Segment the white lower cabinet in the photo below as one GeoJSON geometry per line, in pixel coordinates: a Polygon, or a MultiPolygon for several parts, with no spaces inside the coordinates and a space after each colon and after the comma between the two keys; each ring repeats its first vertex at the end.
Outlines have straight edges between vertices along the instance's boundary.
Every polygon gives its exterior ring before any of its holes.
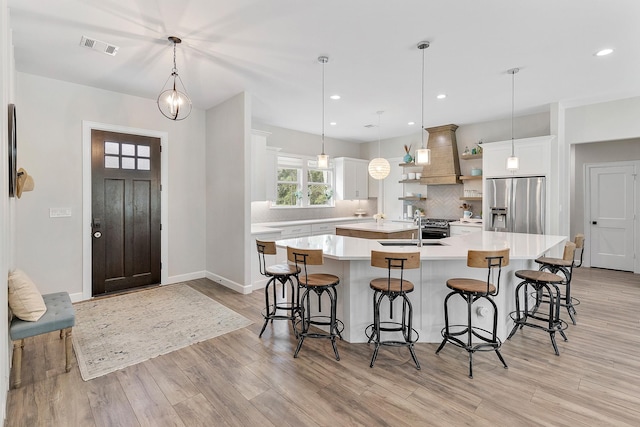
{"type": "Polygon", "coordinates": [[[311,235],[334,234],[335,234],[336,228],[336,223],[321,223],[317,224],[312,224],[311,227],[311,235]]]}
{"type": "Polygon", "coordinates": [[[286,239],[300,237],[305,237],[311,235],[311,224],[304,224],[302,225],[279,227],[282,231],[281,232],[281,239],[286,239]]]}
{"type": "Polygon", "coordinates": [[[451,225],[450,226],[450,235],[453,236],[467,234],[469,233],[482,231],[482,226],[460,225],[453,224],[451,225]]]}

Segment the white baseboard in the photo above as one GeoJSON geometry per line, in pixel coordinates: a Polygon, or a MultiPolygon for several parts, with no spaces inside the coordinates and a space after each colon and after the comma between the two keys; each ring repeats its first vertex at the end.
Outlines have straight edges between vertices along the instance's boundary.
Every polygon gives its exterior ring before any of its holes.
{"type": "Polygon", "coordinates": [[[242,294],[250,294],[254,288],[250,285],[243,285],[238,283],[216,274],[206,271],[206,278],[207,278],[226,287],[235,291],[242,294]]]}
{"type": "Polygon", "coordinates": [[[84,300],[82,291],[78,293],[74,293],[69,295],[72,302],[72,303],[82,301],[84,300]]]}
{"type": "MultiPolygon", "coordinates": [[[[207,278],[235,291],[243,294],[247,294],[251,293],[254,287],[250,285],[245,286],[221,276],[207,271],[200,271],[173,276],[168,277],[167,283],[163,283],[163,285],[169,285],[203,278],[207,278]]],[[[77,302],[84,301],[83,292],[70,294],[70,298],[72,302],[77,302]]],[[[264,287],[266,281],[260,287],[264,287]]]]}
{"type": "Polygon", "coordinates": [[[189,273],[168,277],[166,285],[173,284],[193,280],[199,279],[207,277],[205,271],[200,271],[196,272],[189,273]]]}

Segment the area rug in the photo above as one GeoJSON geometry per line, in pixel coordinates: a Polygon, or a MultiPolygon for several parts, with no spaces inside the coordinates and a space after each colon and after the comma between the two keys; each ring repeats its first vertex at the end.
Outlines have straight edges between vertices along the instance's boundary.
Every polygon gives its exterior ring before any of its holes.
{"type": "Polygon", "coordinates": [[[73,330],[73,344],[82,378],[86,381],[106,374],[217,336],[248,326],[253,322],[185,284],[177,284],[101,299],[75,304],[76,324],[73,330]]]}

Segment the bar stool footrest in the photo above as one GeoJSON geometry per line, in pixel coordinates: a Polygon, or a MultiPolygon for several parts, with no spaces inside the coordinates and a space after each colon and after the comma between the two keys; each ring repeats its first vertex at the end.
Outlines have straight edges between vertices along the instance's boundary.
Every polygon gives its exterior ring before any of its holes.
{"type": "MultiPolygon", "coordinates": [[[[508,314],[515,324],[514,329],[515,330],[517,326],[526,326],[535,328],[543,330],[547,332],[560,332],[568,329],[568,323],[561,319],[557,319],[554,323],[554,327],[549,329],[548,324],[549,320],[548,317],[541,317],[530,313],[526,313],[523,311],[514,311],[508,314]],[[533,319],[547,324],[541,324],[528,322],[528,319],[533,319]]],[[[514,334],[512,333],[510,336],[514,334]]]]}
{"type": "Polygon", "coordinates": [[[492,332],[476,326],[471,326],[471,332],[473,336],[483,341],[479,342],[472,342],[471,346],[456,337],[461,336],[468,336],[468,326],[460,324],[461,325],[450,325],[448,336],[446,331],[446,327],[441,330],[442,337],[448,342],[458,347],[472,352],[481,351],[494,351],[501,348],[502,344],[502,340],[496,336],[494,341],[492,337],[492,332]],[[457,331],[451,332],[452,329],[460,329],[457,331]],[[486,337],[484,334],[490,335],[486,337]]]}
{"type": "MultiPolygon", "coordinates": [[[[404,332],[405,328],[402,327],[402,323],[398,322],[380,322],[380,332],[404,332]]],[[[416,329],[412,327],[412,337],[415,336],[415,339],[411,339],[410,341],[401,341],[395,340],[380,341],[380,345],[390,345],[397,346],[394,344],[386,344],[389,343],[398,343],[397,347],[398,346],[403,346],[412,344],[416,343],[419,339],[419,335],[416,329]]],[[[365,335],[367,336],[369,343],[376,343],[373,341],[374,333],[374,323],[368,325],[365,329],[365,335]]]]}
{"type": "Polygon", "coordinates": [[[260,311],[264,319],[294,320],[296,317],[296,313],[300,311],[296,304],[288,303],[280,303],[275,305],[271,304],[266,308],[260,311]],[[292,313],[289,315],[285,315],[275,314],[278,310],[283,311],[288,311],[292,313]]]}
{"type": "MultiPolygon", "coordinates": [[[[339,319],[335,319],[336,324],[336,328],[337,334],[329,332],[308,332],[303,334],[303,330],[301,325],[304,319],[296,318],[294,325],[296,334],[298,336],[302,335],[307,337],[320,338],[331,338],[334,336],[338,336],[342,341],[342,333],[344,330],[344,323],[339,319]]],[[[311,316],[308,322],[309,326],[331,326],[331,317],[318,315],[319,316],[311,316]],[[325,319],[327,320],[320,320],[325,319]]]]}

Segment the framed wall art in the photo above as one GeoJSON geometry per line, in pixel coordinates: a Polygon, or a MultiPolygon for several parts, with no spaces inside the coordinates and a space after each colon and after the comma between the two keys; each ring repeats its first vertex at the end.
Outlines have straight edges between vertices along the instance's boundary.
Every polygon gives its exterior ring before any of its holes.
{"type": "Polygon", "coordinates": [[[9,181],[8,179],[9,187],[9,197],[14,197],[16,193],[17,175],[17,132],[16,109],[15,104],[8,104],[8,163],[9,181]]]}

